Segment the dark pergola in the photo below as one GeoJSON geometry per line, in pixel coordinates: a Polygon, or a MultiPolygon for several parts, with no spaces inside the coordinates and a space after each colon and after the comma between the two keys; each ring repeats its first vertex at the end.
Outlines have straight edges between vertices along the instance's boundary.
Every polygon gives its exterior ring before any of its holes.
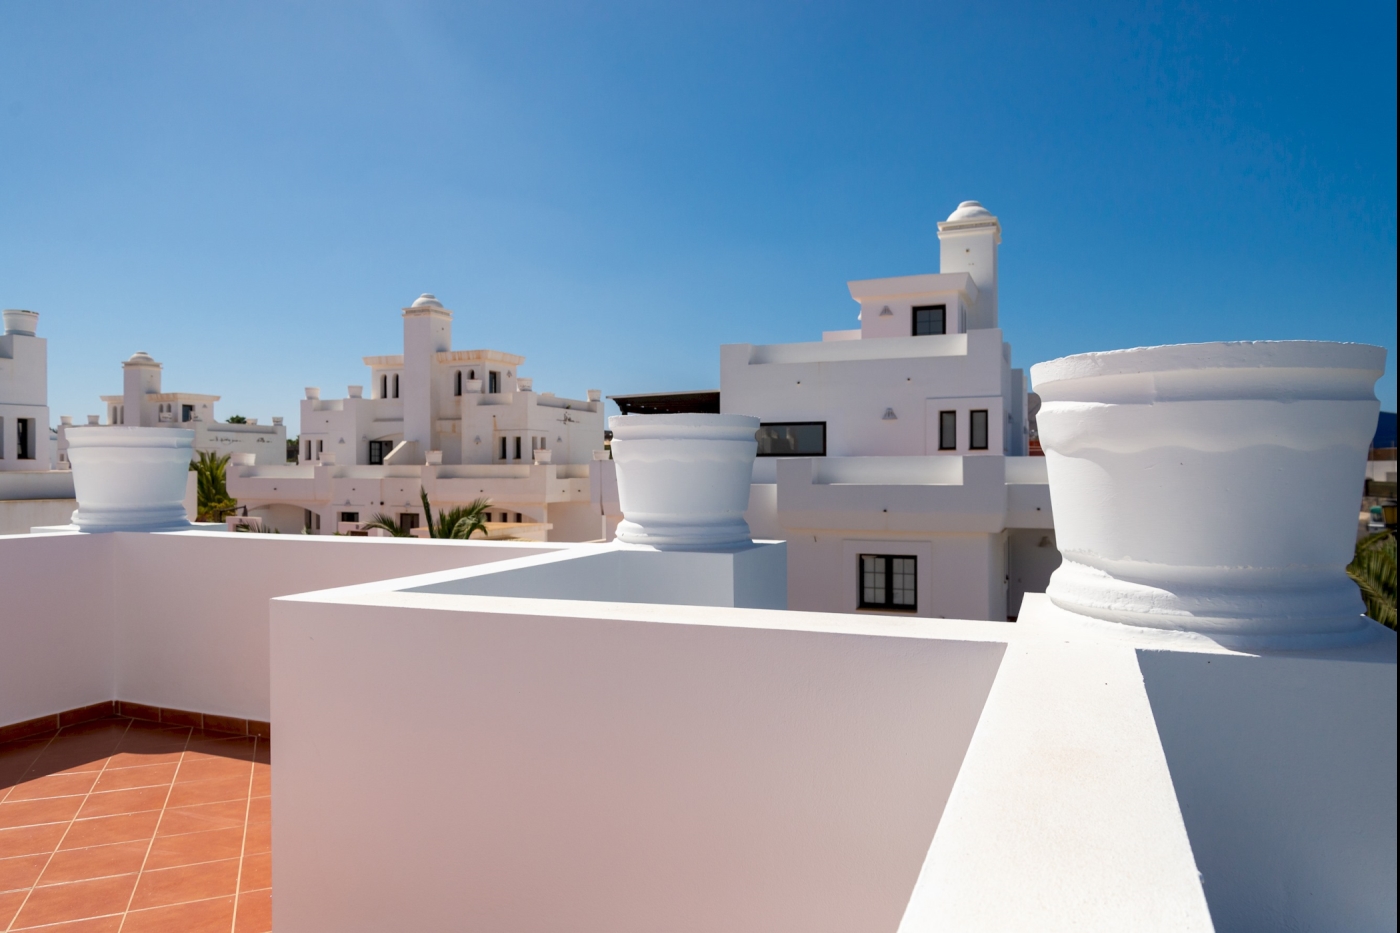
{"type": "Polygon", "coordinates": [[[677,392],[619,395],[608,396],[624,415],[639,414],[720,413],[720,392],[715,389],[677,392]]]}

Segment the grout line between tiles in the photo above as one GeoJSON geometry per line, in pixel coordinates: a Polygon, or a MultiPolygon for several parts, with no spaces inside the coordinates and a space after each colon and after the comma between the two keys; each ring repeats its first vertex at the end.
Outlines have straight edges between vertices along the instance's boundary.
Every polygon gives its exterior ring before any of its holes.
{"type": "Polygon", "coordinates": [[[239,864],[234,896],[233,913],[230,931],[236,931],[237,927],[238,905],[242,890],[242,876],[246,851],[248,821],[251,811],[252,791],[256,773],[257,753],[259,738],[254,737],[252,758],[249,763],[248,785],[242,836],[240,848],[239,864]]]}
{"type": "MultiPolygon", "coordinates": [[[[44,873],[52,862],[53,858],[61,848],[63,841],[71,830],[76,818],[77,812],[81,812],[82,804],[81,803],[73,818],[68,821],[67,826],[52,850],[49,852],[49,856],[39,874],[37,878],[42,878],[44,873]]],[[[15,925],[37,886],[31,885],[7,927],[7,931],[16,929],[15,925]]],[[[105,757],[102,768],[98,768],[98,775],[91,786],[95,787],[103,772],[113,756],[114,752],[105,757]]],[[[128,722],[116,744],[120,745],[121,739],[127,735],[130,729],[130,723],[128,722]]],[[[45,746],[46,750],[63,730],[59,729],[45,746]]],[[[30,763],[30,769],[39,760],[38,756],[30,763]]],[[[86,799],[91,793],[91,789],[88,795],[84,795],[86,799]]]]}
{"type": "Polygon", "coordinates": [[[185,738],[184,746],[176,763],[175,771],[167,788],[167,794],[144,855],[141,867],[138,871],[136,881],[128,898],[127,904],[122,916],[122,920],[118,927],[118,933],[125,927],[125,922],[130,913],[135,894],[139,888],[155,839],[159,833],[159,828],[165,814],[164,806],[168,801],[178,778],[180,768],[183,763],[189,747],[190,739],[193,735],[193,729],[189,729],[185,738]]]}

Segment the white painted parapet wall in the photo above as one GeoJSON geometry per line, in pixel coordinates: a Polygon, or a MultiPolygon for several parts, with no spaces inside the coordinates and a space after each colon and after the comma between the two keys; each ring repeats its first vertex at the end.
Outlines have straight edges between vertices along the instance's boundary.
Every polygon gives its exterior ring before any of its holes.
{"type": "Polygon", "coordinates": [[[1291,341],[1226,343],[1152,347],[1072,356],[1032,366],[1035,389],[1044,401],[1037,421],[1046,455],[1057,540],[1065,561],[1052,577],[1046,594],[1056,606],[1082,615],[1139,626],[1195,632],[1239,646],[1304,647],[1349,640],[1370,632],[1356,586],[1343,571],[1353,552],[1357,494],[1379,406],[1372,388],[1384,369],[1384,349],[1365,345],[1291,341]]]}
{"type": "Polygon", "coordinates": [[[190,528],[184,502],[195,431],[184,429],[113,426],[75,427],[68,432],[68,452],[78,506],[71,521],[84,532],[127,531],[164,531],[190,528]]]}
{"type": "Polygon", "coordinates": [[[751,543],[750,531],[743,515],[748,506],[759,419],[746,415],[693,414],[612,416],[609,423],[613,433],[612,450],[617,466],[618,496],[624,519],[617,527],[616,538],[624,543],[685,550],[739,547],[751,543]]]}

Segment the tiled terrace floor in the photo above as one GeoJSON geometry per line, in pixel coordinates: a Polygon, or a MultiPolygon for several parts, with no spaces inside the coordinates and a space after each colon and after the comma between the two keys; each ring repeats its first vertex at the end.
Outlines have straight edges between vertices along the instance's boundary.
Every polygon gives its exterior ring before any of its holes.
{"type": "Polygon", "coordinates": [[[0,744],[0,930],[52,933],[204,933],[260,933],[271,929],[270,822],[270,749],[267,739],[236,737],[125,719],[107,719],[71,726],[48,735],[0,744]]]}

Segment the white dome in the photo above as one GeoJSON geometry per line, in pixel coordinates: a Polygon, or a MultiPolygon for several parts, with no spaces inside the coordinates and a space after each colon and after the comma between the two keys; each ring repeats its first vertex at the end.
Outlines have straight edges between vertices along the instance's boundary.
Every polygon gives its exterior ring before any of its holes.
{"type": "Polygon", "coordinates": [[[949,222],[956,221],[989,218],[995,217],[976,200],[968,200],[960,203],[955,211],[947,218],[949,222]]]}
{"type": "Polygon", "coordinates": [[[431,293],[423,293],[419,298],[414,301],[410,307],[415,308],[434,308],[441,309],[444,307],[438,299],[431,293]]]}
{"type": "Polygon", "coordinates": [[[143,365],[158,365],[154,359],[145,351],[136,351],[126,362],[130,364],[143,365]]]}

